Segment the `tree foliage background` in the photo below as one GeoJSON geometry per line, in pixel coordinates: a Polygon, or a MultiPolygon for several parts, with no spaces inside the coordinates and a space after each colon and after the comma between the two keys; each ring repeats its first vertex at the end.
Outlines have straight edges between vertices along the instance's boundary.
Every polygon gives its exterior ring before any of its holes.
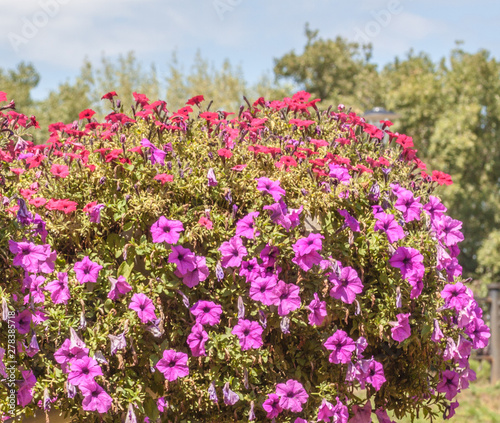
{"type": "Polygon", "coordinates": [[[227,61],[218,69],[199,53],[188,70],[173,56],[169,62],[169,72],[166,76],[159,75],[155,67],[145,68],[131,52],[115,61],[103,57],[98,65],[85,61],[77,78],[63,82],[44,99],[34,100],[31,92],[39,84],[40,76],[32,64],[22,62],[14,69],[0,69],[0,88],[16,101],[17,108],[24,113],[36,115],[42,128],[60,119],[67,123],[78,119],[78,113],[88,107],[103,114],[102,93],[117,91],[127,109],[132,104],[134,91],[146,94],[152,100],[166,97],[169,110],[174,111],[183,106],[188,98],[200,94],[213,101],[212,110],[237,109],[245,97],[252,99],[262,96],[268,99],[281,98],[303,89],[322,99],[323,104],[342,103],[358,112],[380,106],[396,112],[395,130],[412,136],[419,155],[430,167],[451,174],[454,184],[440,193],[452,216],[463,221],[465,240],[460,258],[466,276],[482,280],[483,286],[500,278],[500,62],[484,50],[468,53],[459,45],[436,63],[427,53],[410,51],[404,58],[396,58],[381,69],[371,62],[372,45],[361,45],[343,38],[322,39],[318,32],[306,26],[304,48],[298,52],[294,50],[275,60],[274,77],[265,76],[253,87],[246,82],[241,68],[227,61]]]}

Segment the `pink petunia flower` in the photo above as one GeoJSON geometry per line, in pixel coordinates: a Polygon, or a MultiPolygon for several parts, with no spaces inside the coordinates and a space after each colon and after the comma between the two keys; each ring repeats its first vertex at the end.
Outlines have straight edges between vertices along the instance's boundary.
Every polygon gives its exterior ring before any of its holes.
{"type": "Polygon", "coordinates": [[[138,316],[143,323],[146,323],[153,320],[157,318],[155,312],[155,307],[152,300],[142,293],[135,293],[132,297],[129,308],[137,312],[138,316]]]}
{"type": "Polygon", "coordinates": [[[184,353],[173,350],[164,350],[163,354],[163,358],[159,360],[155,367],[161,372],[168,381],[174,381],[179,378],[189,375],[188,359],[188,355],[184,353]]]}

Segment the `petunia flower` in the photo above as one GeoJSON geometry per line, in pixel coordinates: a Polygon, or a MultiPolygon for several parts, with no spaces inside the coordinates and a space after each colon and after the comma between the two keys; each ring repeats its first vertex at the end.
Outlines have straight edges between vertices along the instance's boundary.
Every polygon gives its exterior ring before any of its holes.
{"type": "Polygon", "coordinates": [[[303,256],[313,252],[314,251],[321,251],[322,247],[322,240],[325,237],[318,233],[312,233],[307,236],[309,237],[302,238],[297,240],[295,244],[291,245],[296,256],[303,256]]]}
{"type": "Polygon", "coordinates": [[[82,404],[83,410],[88,411],[96,411],[102,414],[107,413],[111,407],[113,400],[109,394],[99,385],[93,381],[82,383],[79,387],[84,397],[82,404]]]}
{"type": "Polygon", "coordinates": [[[425,269],[423,262],[423,256],[418,250],[408,247],[398,247],[395,252],[389,260],[389,264],[393,267],[400,268],[402,279],[422,279],[425,269]]]}
{"type": "Polygon", "coordinates": [[[16,255],[13,260],[13,266],[22,266],[24,270],[31,273],[38,273],[40,265],[43,262],[47,259],[47,251],[44,245],[36,245],[30,242],[16,242],[9,239],[9,248],[12,253],[16,255]]]}
{"type": "Polygon", "coordinates": [[[243,237],[250,239],[253,239],[261,234],[254,227],[254,219],[261,213],[257,212],[250,212],[236,223],[236,231],[235,235],[243,237]]]}
{"type": "Polygon", "coordinates": [[[233,405],[240,400],[240,399],[239,395],[230,389],[230,385],[229,382],[226,382],[223,388],[223,393],[224,403],[227,405],[233,405]]]}
{"type": "Polygon", "coordinates": [[[249,293],[250,298],[255,301],[259,301],[265,305],[278,305],[280,300],[279,301],[279,296],[276,291],[277,283],[277,278],[274,276],[266,277],[257,277],[251,281],[249,293]]]}
{"type": "Polygon", "coordinates": [[[310,312],[308,316],[309,324],[313,326],[320,326],[323,322],[327,315],[326,305],[326,301],[320,301],[318,293],[314,292],[314,299],[309,303],[308,308],[310,312]]]}
{"type": "Polygon", "coordinates": [[[298,309],[301,305],[301,299],[299,293],[300,289],[297,285],[293,284],[288,284],[280,280],[277,285],[275,289],[276,294],[279,300],[278,309],[278,313],[280,316],[284,316],[288,315],[291,311],[298,309]]]}
{"type": "Polygon", "coordinates": [[[76,272],[76,277],[79,283],[83,284],[87,282],[96,283],[98,278],[99,272],[103,267],[94,262],[91,261],[88,256],[85,256],[83,260],[75,263],[74,268],[75,274],[76,272]]]}
{"type": "Polygon", "coordinates": [[[347,363],[351,361],[351,357],[356,347],[353,339],[349,337],[345,331],[339,329],[331,336],[326,340],[324,344],[325,348],[332,351],[329,357],[329,361],[334,364],[347,363]]]}
{"type": "Polygon", "coordinates": [[[393,243],[405,237],[405,234],[402,228],[396,221],[394,215],[383,212],[375,214],[376,221],[374,228],[375,231],[382,231],[386,233],[389,243],[393,243]]]}
{"type": "Polygon", "coordinates": [[[68,382],[73,385],[78,386],[83,383],[87,383],[94,380],[95,376],[99,376],[103,375],[102,371],[99,365],[95,359],[87,356],[71,361],[70,366],[70,371],[68,377],[68,382]]]}
{"type": "Polygon", "coordinates": [[[360,230],[360,225],[358,220],[352,216],[351,216],[347,210],[340,209],[336,209],[342,217],[344,217],[345,221],[344,223],[344,227],[348,227],[354,232],[359,232],[360,230]]]}
{"type": "Polygon", "coordinates": [[[411,335],[411,329],[409,323],[409,319],[410,313],[405,314],[400,314],[396,315],[397,322],[392,324],[393,326],[391,329],[391,337],[398,342],[402,342],[406,339],[411,335]]]}
{"type": "Polygon", "coordinates": [[[329,273],[329,281],[333,283],[333,287],[330,291],[330,296],[340,300],[347,304],[353,304],[357,294],[361,293],[363,289],[363,285],[356,271],[351,267],[347,266],[342,268],[339,276],[335,273],[329,273]]]}
{"type": "Polygon", "coordinates": [[[241,348],[244,351],[250,349],[259,349],[263,344],[262,337],[263,329],[261,325],[257,322],[244,319],[239,319],[237,325],[233,329],[231,333],[238,337],[241,348]]]}
{"type": "Polygon", "coordinates": [[[286,194],[285,190],[280,187],[280,181],[273,181],[266,177],[256,178],[257,184],[257,189],[262,192],[271,195],[276,202],[280,200],[282,196],[286,194]]]}
{"type": "Polygon", "coordinates": [[[168,381],[173,381],[179,378],[189,375],[188,359],[188,355],[184,353],[173,350],[164,350],[163,354],[163,358],[159,360],[155,367],[161,372],[168,381]]]}
{"type": "Polygon", "coordinates": [[[108,298],[113,300],[117,300],[120,296],[124,295],[129,292],[132,288],[127,282],[124,276],[120,275],[117,279],[109,277],[108,279],[111,283],[111,288],[108,294],[108,298]]]}
{"type": "Polygon", "coordinates": [[[223,268],[232,267],[239,267],[241,264],[242,258],[247,255],[247,251],[243,244],[242,239],[238,236],[234,236],[228,241],[223,243],[218,249],[222,255],[221,260],[221,264],[223,268]]]}
{"type": "Polygon", "coordinates": [[[415,220],[420,220],[421,209],[423,208],[422,204],[419,201],[421,197],[414,198],[413,193],[410,191],[400,187],[395,193],[397,197],[397,199],[394,205],[395,208],[403,213],[403,217],[406,223],[415,220]]]}
{"type": "Polygon", "coordinates": [[[220,316],[222,313],[222,306],[211,301],[199,300],[190,310],[192,314],[196,317],[196,322],[202,325],[209,324],[207,325],[214,326],[220,322],[220,316]]]}
{"type": "Polygon", "coordinates": [[[207,173],[208,185],[209,187],[213,186],[217,186],[218,184],[213,168],[210,168],[207,173]]]}
{"type": "Polygon", "coordinates": [[[120,333],[122,334],[115,335],[109,334],[108,337],[109,338],[111,342],[110,351],[111,355],[114,355],[117,351],[125,348],[127,344],[126,342],[125,333],[120,333]]]}
{"type": "Polygon", "coordinates": [[[129,308],[137,312],[138,316],[143,323],[146,323],[157,318],[155,312],[155,307],[152,300],[142,293],[137,293],[132,296],[131,301],[128,308],[129,308]]]}
{"type": "Polygon", "coordinates": [[[283,410],[283,409],[280,404],[280,398],[277,394],[273,393],[269,393],[271,394],[268,394],[268,399],[265,400],[262,405],[263,408],[267,413],[266,417],[269,419],[273,419],[279,415],[283,410]]]}
{"type": "Polygon", "coordinates": [[[301,412],[303,408],[302,405],[306,403],[309,396],[301,383],[290,378],[287,382],[278,384],[276,386],[276,393],[280,398],[279,404],[283,409],[292,411],[293,412],[301,412]]]}
{"type": "Polygon", "coordinates": [[[29,309],[25,309],[14,317],[14,325],[17,330],[19,334],[27,334],[30,330],[31,323],[32,319],[32,314],[29,309]]]}
{"type": "Polygon", "coordinates": [[[192,328],[190,333],[187,338],[188,345],[191,350],[193,356],[196,357],[202,356],[206,356],[205,348],[204,346],[206,342],[209,338],[208,333],[204,330],[202,324],[196,323],[192,328]]]}
{"type": "Polygon", "coordinates": [[[43,288],[51,293],[51,299],[54,304],[66,304],[70,297],[71,297],[68,284],[68,276],[66,272],[58,272],[58,279],[50,282],[43,288]]]}
{"type": "Polygon", "coordinates": [[[203,256],[195,256],[195,265],[194,269],[183,274],[178,270],[175,271],[176,276],[181,277],[184,284],[190,288],[192,288],[208,278],[209,274],[209,270],[206,264],[206,258],[203,256]]]}
{"type": "Polygon", "coordinates": [[[446,370],[441,373],[441,380],[436,387],[437,392],[445,393],[445,397],[449,400],[452,400],[457,394],[459,390],[459,375],[454,371],[450,370],[446,370]]]}
{"type": "Polygon", "coordinates": [[[66,178],[69,174],[68,166],[64,165],[57,164],[53,164],[51,167],[50,172],[55,176],[61,178],[66,178]]]}
{"type": "Polygon", "coordinates": [[[162,216],[151,226],[151,232],[154,243],[158,243],[165,242],[169,244],[175,244],[179,241],[180,233],[185,230],[181,221],[175,220],[169,220],[162,216]]]}
{"type": "Polygon", "coordinates": [[[181,274],[179,275],[184,275],[188,272],[195,270],[196,265],[196,261],[195,254],[190,250],[179,245],[172,247],[172,251],[168,257],[168,263],[173,263],[177,265],[177,271],[181,274]]]}

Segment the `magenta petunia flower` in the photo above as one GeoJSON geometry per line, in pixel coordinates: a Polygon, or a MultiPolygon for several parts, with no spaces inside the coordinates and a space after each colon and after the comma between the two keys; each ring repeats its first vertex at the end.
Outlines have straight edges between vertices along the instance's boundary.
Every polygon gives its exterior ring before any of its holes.
{"type": "Polygon", "coordinates": [[[235,235],[243,237],[250,239],[253,239],[261,234],[256,229],[254,226],[254,219],[261,213],[257,212],[250,212],[236,223],[236,231],[235,235]]]}
{"type": "Polygon", "coordinates": [[[279,415],[283,410],[283,409],[280,405],[280,398],[277,394],[273,393],[269,393],[271,394],[268,394],[268,399],[265,400],[262,405],[263,408],[267,413],[266,417],[269,419],[273,419],[279,415]]]}
{"type": "Polygon", "coordinates": [[[74,268],[76,275],[77,280],[82,284],[89,282],[93,283],[97,282],[98,276],[100,271],[103,267],[94,262],[91,261],[88,256],[85,256],[83,260],[75,263],[74,268]]]}
{"type": "Polygon", "coordinates": [[[192,251],[179,245],[172,247],[172,251],[169,255],[168,259],[168,263],[173,263],[177,265],[177,270],[181,275],[185,275],[186,273],[194,270],[196,266],[196,262],[195,255],[192,251]]]}
{"type": "Polygon", "coordinates": [[[386,380],[382,364],[378,362],[372,358],[371,360],[364,360],[364,379],[374,387],[378,391],[386,380]]]}
{"type": "Polygon", "coordinates": [[[71,345],[70,339],[66,339],[58,350],[56,350],[54,354],[54,358],[57,363],[61,364],[64,372],[66,372],[68,364],[75,360],[81,359],[88,356],[89,350],[83,346],[71,345]]]}
{"type": "Polygon", "coordinates": [[[464,240],[464,236],[461,231],[462,226],[462,222],[451,218],[450,216],[444,216],[444,215],[433,221],[433,227],[437,234],[439,240],[447,247],[451,247],[464,240]]]}
{"type": "Polygon", "coordinates": [[[231,333],[237,336],[242,350],[244,351],[250,349],[259,349],[263,344],[262,337],[263,329],[261,325],[257,322],[244,319],[239,319],[237,325],[233,329],[231,333]]]}
{"type": "Polygon", "coordinates": [[[396,221],[394,215],[383,212],[382,213],[378,213],[374,216],[377,220],[374,227],[374,231],[382,231],[386,233],[389,243],[393,243],[405,237],[405,234],[402,228],[396,221]]]}
{"type": "Polygon", "coordinates": [[[298,265],[302,270],[307,271],[311,270],[314,265],[319,265],[323,261],[323,257],[316,251],[312,251],[311,253],[303,255],[296,255],[292,260],[292,262],[298,265]]]}
{"type": "Polygon", "coordinates": [[[311,233],[305,238],[298,239],[295,244],[291,245],[296,256],[303,256],[311,253],[315,251],[321,251],[322,247],[322,240],[324,238],[321,234],[317,233],[311,233]]]}
{"type": "MultiPolygon", "coordinates": [[[[317,420],[319,421],[330,422],[330,417],[334,417],[335,413],[333,404],[332,404],[324,399],[323,399],[321,404],[318,410],[317,420]]],[[[336,421],[334,420],[332,419],[332,421],[336,421]]]]}
{"type": "Polygon", "coordinates": [[[298,209],[293,209],[289,211],[286,205],[282,199],[280,201],[271,205],[267,205],[262,208],[265,210],[269,210],[271,219],[274,224],[279,224],[285,228],[287,232],[300,224],[300,215],[303,209],[303,205],[298,209]]]}
{"type": "Polygon", "coordinates": [[[156,367],[164,376],[168,381],[173,381],[179,378],[189,375],[188,359],[188,355],[184,353],[173,350],[164,350],[162,359],[160,359],[156,365],[156,367]]]}
{"type": "Polygon", "coordinates": [[[129,308],[137,312],[138,316],[143,323],[146,323],[153,320],[157,318],[155,311],[155,307],[152,300],[142,293],[135,293],[132,297],[129,308]]]}
{"type": "Polygon", "coordinates": [[[450,370],[446,370],[441,373],[441,380],[436,387],[436,390],[439,392],[445,393],[445,397],[449,400],[452,400],[457,394],[459,390],[459,375],[454,371],[450,370]]]}
{"type": "Polygon", "coordinates": [[[195,267],[192,271],[188,271],[184,274],[182,274],[177,270],[174,272],[176,276],[181,277],[184,284],[190,288],[192,288],[208,278],[209,274],[209,270],[206,264],[206,258],[203,256],[195,256],[195,267]]]}
{"type": "MultiPolygon", "coordinates": [[[[43,262],[47,259],[47,250],[44,245],[36,245],[30,242],[16,242],[9,239],[9,248],[12,253],[16,255],[13,260],[14,266],[19,266],[23,267],[25,271],[32,273],[37,273],[39,270],[40,263],[43,262]]],[[[49,250],[50,252],[50,245],[49,250]]]]}
{"type": "Polygon", "coordinates": [[[242,258],[247,255],[247,251],[243,244],[242,239],[238,236],[234,236],[227,242],[225,242],[218,248],[222,255],[221,264],[223,268],[232,267],[237,267],[241,266],[242,258]]]}
{"type": "Polygon", "coordinates": [[[120,296],[124,295],[129,292],[132,288],[127,282],[124,276],[120,275],[117,279],[109,277],[111,284],[111,288],[108,294],[108,298],[113,300],[117,300],[120,296]]]}
{"type": "Polygon", "coordinates": [[[73,385],[77,386],[83,383],[87,383],[93,381],[96,376],[103,376],[102,371],[99,365],[96,360],[90,357],[86,356],[79,359],[74,359],[70,364],[70,371],[68,377],[68,382],[73,385]]]}
{"type": "Polygon", "coordinates": [[[395,252],[389,260],[390,265],[400,269],[402,278],[407,280],[411,279],[416,280],[422,279],[425,271],[425,268],[423,264],[423,256],[419,251],[413,248],[405,247],[398,247],[395,252]]]}
{"type": "Polygon", "coordinates": [[[301,299],[299,293],[300,289],[297,285],[293,284],[288,284],[280,280],[275,290],[277,296],[279,300],[278,309],[278,313],[280,316],[284,316],[288,315],[291,311],[298,309],[301,305],[301,299]]]}
{"type": "Polygon", "coordinates": [[[32,370],[24,370],[21,374],[23,379],[19,385],[16,394],[17,398],[17,402],[21,407],[25,407],[32,401],[33,397],[33,389],[36,383],[36,378],[34,375],[32,370]]]}
{"type": "Polygon", "coordinates": [[[285,383],[281,383],[276,385],[276,393],[280,398],[279,404],[283,409],[292,411],[293,412],[301,412],[303,407],[301,405],[306,403],[309,395],[307,393],[300,382],[290,379],[285,383]]]}
{"type": "Polygon", "coordinates": [[[339,299],[347,304],[352,304],[354,301],[357,294],[361,293],[363,289],[363,285],[356,271],[351,267],[347,266],[342,268],[339,276],[335,273],[329,273],[329,280],[333,283],[333,287],[330,291],[330,296],[336,299],[339,299]]]}
{"type": "Polygon", "coordinates": [[[269,245],[271,244],[266,244],[266,246],[262,249],[260,253],[260,257],[263,262],[264,266],[272,266],[275,264],[280,253],[279,248],[275,246],[269,245]]]}
{"type": "Polygon", "coordinates": [[[335,164],[329,164],[330,171],[329,175],[331,178],[344,185],[349,185],[351,177],[348,171],[345,167],[335,164]]]}
{"type": "Polygon", "coordinates": [[[409,319],[410,313],[405,314],[400,314],[396,315],[397,322],[393,323],[393,327],[391,329],[391,335],[394,340],[401,342],[408,338],[411,334],[411,329],[409,323],[409,319]]]}
{"type": "Polygon", "coordinates": [[[352,338],[349,337],[345,331],[339,329],[331,336],[326,340],[324,344],[325,348],[332,351],[329,357],[329,361],[334,364],[347,363],[351,361],[352,354],[356,348],[355,344],[352,338]]]}
{"type": "Polygon", "coordinates": [[[175,244],[179,241],[180,233],[185,230],[181,221],[175,220],[169,220],[162,216],[151,226],[151,232],[154,243],[158,243],[165,242],[169,244],[175,244]]]}
{"type": "Polygon", "coordinates": [[[353,232],[359,232],[360,228],[359,221],[349,214],[346,210],[338,209],[337,210],[341,216],[343,216],[345,220],[344,227],[346,226],[350,228],[353,232]]]}
{"type": "Polygon", "coordinates": [[[202,324],[196,323],[192,328],[190,333],[187,338],[188,345],[191,350],[193,356],[196,357],[202,356],[206,356],[205,348],[204,346],[206,342],[209,338],[208,333],[204,330],[202,324]]]}
{"type": "Polygon", "coordinates": [[[32,313],[27,309],[26,309],[16,315],[14,319],[14,324],[19,334],[26,334],[29,332],[32,319],[32,313]]]}
{"type": "Polygon", "coordinates": [[[88,411],[96,411],[102,414],[108,412],[111,407],[113,400],[110,395],[106,393],[104,389],[94,381],[89,381],[91,382],[82,383],[79,387],[84,397],[82,404],[83,410],[88,411]]]}
{"type": "Polygon", "coordinates": [[[271,276],[269,277],[257,277],[253,280],[251,282],[249,293],[250,298],[251,298],[255,301],[259,301],[266,305],[279,305],[279,297],[275,290],[277,284],[277,280],[276,276],[271,276]]]}
{"type": "Polygon", "coordinates": [[[46,279],[42,275],[39,276],[26,274],[26,276],[23,282],[23,292],[26,284],[28,284],[29,288],[29,292],[24,298],[24,305],[28,304],[31,300],[35,304],[39,303],[43,303],[45,300],[45,295],[42,290],[42,286],[46,279]]]}
{"type": "Polygon", "coordinates": [[[256,258],[253,258],[247,261],[242,261],[238,272],[240,276],[245,277],[247,283],[251,282],[260,275],[260,267],[256,258]]]}
{"type": "Polygon", "coordinates": [[[256,178],[257,184],[257,189],[262,192],[271,195],[276,202],[280,200],[282,196],[286,194],[285,190],[280,187],[280,181],[273,181],[266,177],[256,178]]]}
{"type": "Polygon", "coordinates": [[[436,196],[429,196],[429,202],[423,206],[423,210],[427,213],[428,213],[431,218],[431,222],[443,215],[447,210],[447,209],[436,196]]]}
{"type": "Polygon", "coordinates": [[[91,209],[89,217],[89,221],[93,223],[100,223],[101,221],[101,210],[106,206],[103,204],[97,204],[91,209]]]}
{"type": "Polygon", "coordinates": [[[196,322],[202,325],[207,324],[211,326],[218,324],[220,321],[220,316],[222,313],[222,306],[213,302],[209,301],[200,300],[190,309],[191,313],[196,317],[196,322]]]}
{"type": "Polygon", "coordinates": [[[314,299],[309,303],[308,308],[310,310],[310,314],[308,316],[309,324],[313,326],[320,326],[323,322],[327,315],[326,302],[320,300],[318,294],[314,292],[314,299]]]}
{"type": "Polygon", "coordinates": [[[68,277],[67,273],[63,272],[58,272],[58,279],[52,281],[48,283],[44,289],[51,293],[51,299],[54,304],[67,304],[68,299],[71,297],[68,284],[68,277]]]}
{"type": "Polygon", "coordinates": [[[460,311],[467,307],[469,303],[473,300],[473,295],[467,291],[467,287],[460,282],[454,284],[447,284],[440,294],[445,301],[445,306],[448,308],[453,308],[458,311],[460,311]]]}
{"type": "Polygon", "coordinates": [[[466,327],[466,332],[470,337],[473,343],[473,348],[476,349],[484,348],[488,345],[488,341],[491,335],[490,333],[490,329],[484,322],[481,318],[472,318],[472,322],[466,327]]]}
{"type": "Polygon", "coordinates": [[[395,193],[397,197],[398,197],[394,206],[395,208],[403,213],[403,217],[406,223],[415,220],[420,220],[421,210],[423,206],[419,201],[421,197],[414,198],[413,193],[410,191],[400,187],[395,193]]]}

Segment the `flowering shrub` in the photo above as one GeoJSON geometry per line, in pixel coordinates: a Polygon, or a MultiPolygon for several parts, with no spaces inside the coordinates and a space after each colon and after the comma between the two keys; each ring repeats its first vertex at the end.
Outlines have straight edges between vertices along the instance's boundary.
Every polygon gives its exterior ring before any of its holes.
{"type": "Polygon", "coordinates": [[[190,99],[186,106],[172,114],[161,100],[151,103],[144,95],[134,94],[136,102],[130,116],[123,113],[114,92],[102,96],[114,109],[100,124],[87,109],[74,124],[50,124],[50,137],[44,145],[32,145],[27,134],[37,128],[36,120],[15,112],[11,103],[0,108],[0,164],[3,195],[0,211],[0,256],[2,315],[0,372],[6,380],[0,406],[5,417],[57,408],[77,421],[255,421],[306,422],[311,421],[368,422],[374,413],[381,422],[391,422],[386,413],[451,417],[457,404],[455,397],[475,376],[468,363],[471,349],[484,347],[490,335],[470,289],[464,283],[458,261],[461,223],[446,215],[446,208],[432,192],[438,184],[451,184],[449,176],[439,171],[427,176],[410,137],[392,132],[388,120],[379,129],[344,109],[320,111],[308,93],[301,92],[283,101],[258,100],[236,114],[204,110],[202,95],[190,99]]]}

